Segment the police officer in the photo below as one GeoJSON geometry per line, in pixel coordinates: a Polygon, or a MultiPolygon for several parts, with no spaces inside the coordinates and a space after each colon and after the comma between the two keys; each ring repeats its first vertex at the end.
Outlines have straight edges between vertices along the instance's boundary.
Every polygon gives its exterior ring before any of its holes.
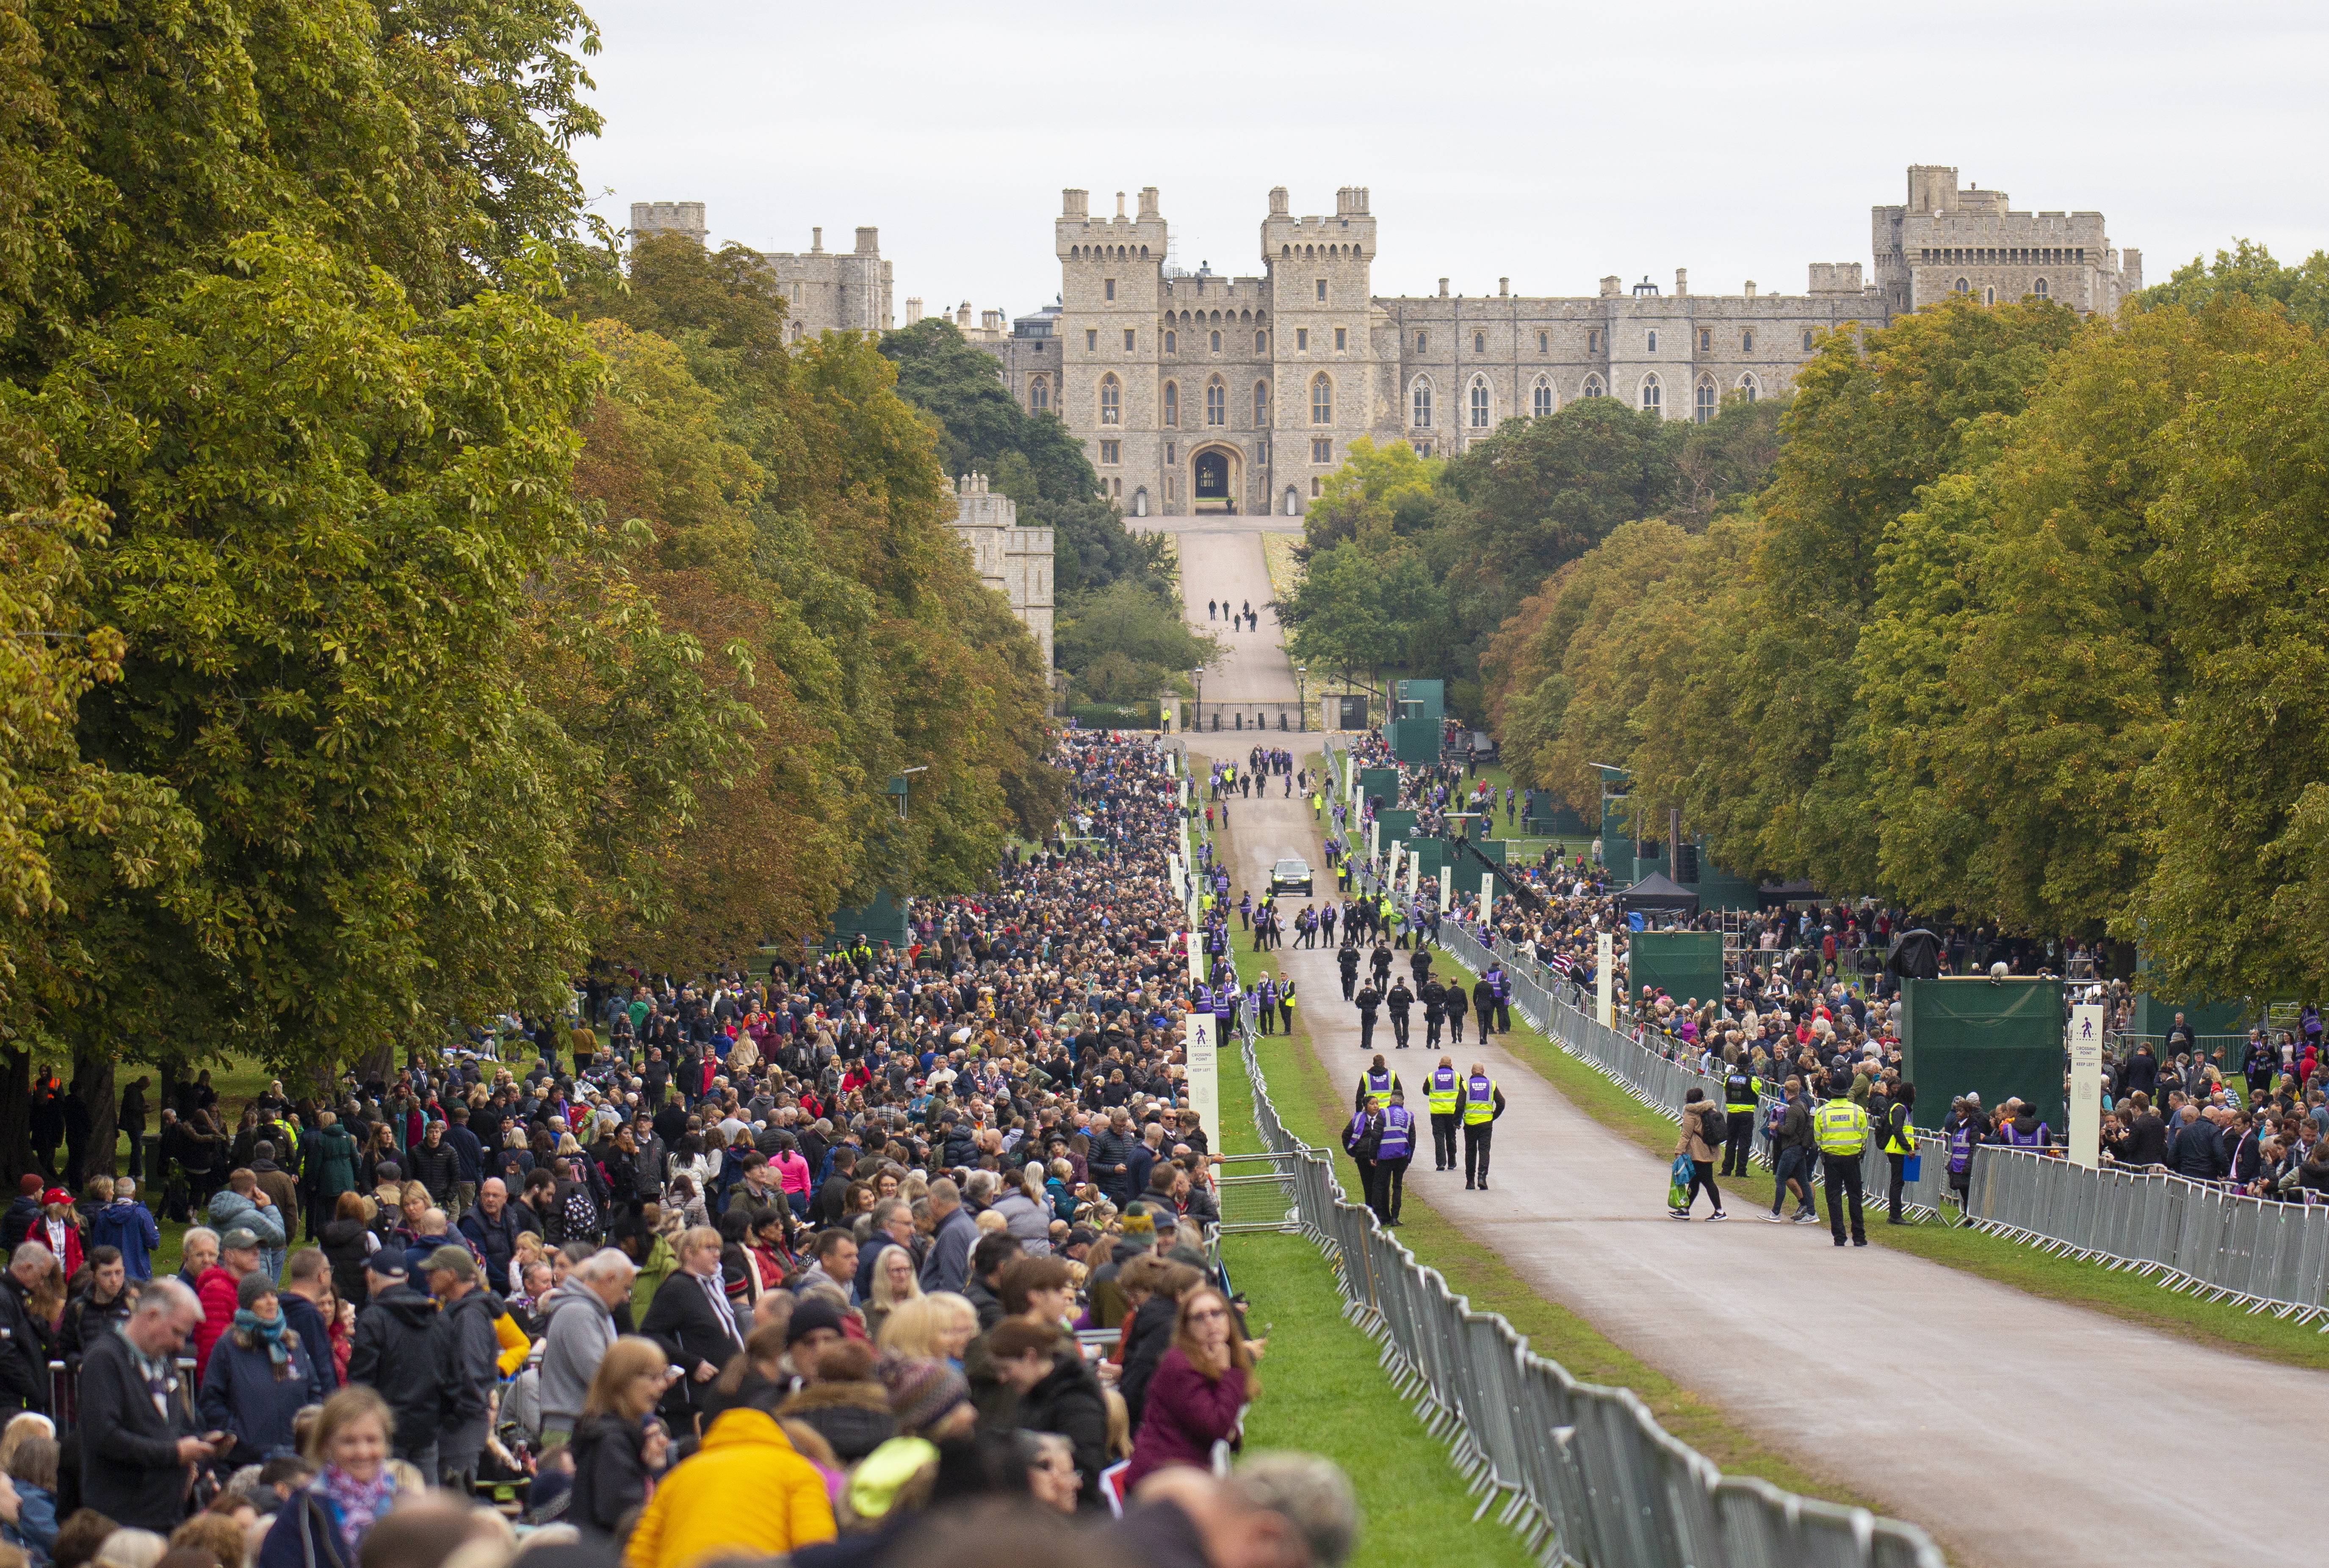
{"type": "Polygon", "coordinates": [[[1346,1002],[1353,998],[1359,965],[1359,955],[1355,945],[1347,942],[1340,949],[1337,960],[1340,972],[1343,994],[1346,1002]]]}
{"type": "Polygon", "coordinates": [[[1355,1109],[1363,1110],[1371,1107],[1378,1110],[1389,1104],[1394,1092],[1403,1092],[1403,1086],[1395,1072],[1387,1068],[1382,1053],[1375,1053],[1371,1068],[1362,1073],[1354,1100],[1355,1109]]]}
{"type": "Polygon", "coordinates": [[[1410,1044],[1410,1016],[1414,998],[1403,976],[1394,982],[1385,1000],[1385,1004],[1389,1012],[1397,1049],[1407,1049],[1410,1044]]]}
{"type": "Polygon", "coordinates": [[[1383,1000],[1381,994],[1371,981],[1360,990],[1354,1001],[1359,1010],[1362,1028],[1361,1049],[1370,1050],[1378,1013],[1383,1000]]]}
{"type": "Polygon", "coordinates": [[[1412,1157],[1416,1122],[1405,1104],[1403,1091],[1395,1087],[1374,1130],[1374,1163],[1368,1188],[1368,1204],[1385,1226],[1397,1224],[1403,1195],[1403,1175],[1412,1157]]]}
{"type": "Polygon", "coordinates": [[[1427,1077],[1425,1088],[1433,1137],[1436,1171],[1448,1171],[1457,1167],[1457,1106],[1463,1085],[1461,1075],[1453,1068],[1452,1056],[1443,1053],[1438,1066],[1427,1077]]]}
{"type": "Polygon", "coordinates": [[[1387,986],[1393,960],[1391,948],[1380,939],[1371,955],[1370,964],[1374,986],[1380,988],[1387,986]]]}
{"type": "Polygon", "coordinates": [[[1472,987],[1472,997],[1477,1019],[1479,1038],[1485,1044],[1489,1037],[1495,1007],[1495,986],[1487,976],[1484,976],[1472,987]]]}
{"type": "Polygon", "coordinates": [[[1904,1082],[1898,1086],[1884,1110],[1881,1146],[1890,1160],[1889,1223],[1904,1224],[1902,1205],[1906,1159],[1916,1152],[1915,1130],[1909,1120],[1915,1097],[1914,1084],[1904,1082]]]}
{"type": "Polygon", "coordinates": [[[1447,987],[1435,978],[1426,979],[1419,991],[1419,999],[1423,1005],[1427,1035],[1426,1049],[1437,1049],[1439,1044],[1444,1020],[1447,987]]]}
{"type": "Polygon", "coordinates": [[[1429,981],[1433,962],[1433,957],[1428,946],[1419,944],[1410,959],[1410,967],[1414,978],[1415,987],[1419,993],[1429,981]]]}
{"type": "Polygon", "coordinates": [[[1461,1102],[1466,1190],[1486,1190],[1494,1121],[1504,1112],[1505,1101],[1499,1087],[1486,1075],[1484,1064],[1476,1062],[1461,1090],[1461,1102]]]}
{"type": "Polygon", "coordinates": [[[1829,1083],[1831,1097],[1813,1112],[1814,1135],[1820,1155],[1832,1232],[1836,1247],[1845,1246],[1844,1204],[1848,1199],[1852,1245],[1865,1246],[1862,1158],[1869,1138],[1869,1121],[1865,1110],[1849,1098],[1849,1082],[1832,1077],[1829,1083]]]}
{"type": "Polygon", "coordinates": [[[1743,1060],[1731,1067],[1724,1081],[1724,1092],[1728,1136],[1720,1175],[1748,1176],[1755,1117],[1758,1111],[1760,1083],[1743,1060]]]}

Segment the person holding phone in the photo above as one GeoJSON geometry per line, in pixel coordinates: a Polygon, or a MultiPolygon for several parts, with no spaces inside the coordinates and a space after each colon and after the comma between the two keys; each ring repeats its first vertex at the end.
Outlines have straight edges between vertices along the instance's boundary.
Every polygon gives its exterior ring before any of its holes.
{"type": "Polygon", "coordinates": [[[81,1447],[82,1502],[121,1525],[167,1534],[183,1519],[189,1469],[212,1462],[224,1447],[224,1432],[197,1433],[191,1390],[179,1374],[174,1362],[204,1317],[200,1301],[182,1281],[166,1278],[148,1285],[121,1331],[98,1336],[86,1353],[80,1386],[80,1408],[75,1435],[81,1447]]]}

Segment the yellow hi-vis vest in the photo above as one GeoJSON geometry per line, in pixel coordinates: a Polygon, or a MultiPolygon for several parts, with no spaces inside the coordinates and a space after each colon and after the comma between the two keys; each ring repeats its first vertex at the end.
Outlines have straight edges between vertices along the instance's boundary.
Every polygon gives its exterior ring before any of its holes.
{"type": "Polygon", "coordinates": [[[1493,1080],[1483,1076],[1474,1076],[1467,1081],[1464,1091],[1463,1117],[1466,1126],[1490,1123],[1495,1118],[1495,1086],[1493,1080]]]}
{"type": "Polygon", "coordinates": [[[1396,1078],[1392,1072],[1370,1071],[1364,1075],[1363,1085],[1369,1102],[1375,1107],[1381,1108],[1389,1105],[1396,1078]]]}
{"type": "Polygon", "coordinates": [[[1848,1157],[1859,1155],[1865,1149],[1870,1124],[1865,1110],[1849,1099],[1840,1098],[1825,1101],[1813,1114],[1815,1141],[1822,1155],[1848,1157]]]}
{"type": "Polygon", "coordinates": [[[1433,1115],[1453,1115],[1456,1110],[1460,1091],[1460,1078],[1452,1067],[1435,1070],[1427,1081],[1426,1097],[1429,1110],[1433,1115]]]}

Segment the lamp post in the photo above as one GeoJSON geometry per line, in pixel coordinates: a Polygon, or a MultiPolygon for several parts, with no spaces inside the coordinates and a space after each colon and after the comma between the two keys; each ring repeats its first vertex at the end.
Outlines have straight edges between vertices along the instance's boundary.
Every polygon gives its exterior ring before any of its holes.
{"type": "Polygon", "coordinates": [[[1202,732],[1202,666],[1192,670],[1191,674],[1195,692],[1194,728],[1202,732]]]}
{"type": "Polygon", "coordinates": [[[1306,665],[1297,665],[1296,669],[1297,679],[1297,730],[1306,731],[1306,665]]]}

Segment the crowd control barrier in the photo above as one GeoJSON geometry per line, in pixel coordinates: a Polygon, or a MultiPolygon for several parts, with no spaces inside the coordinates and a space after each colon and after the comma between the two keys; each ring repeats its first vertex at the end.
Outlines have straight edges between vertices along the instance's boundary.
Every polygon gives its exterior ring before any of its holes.
{"type": "Polygon", "coordinates": [[[1724,1477],[1711,1462],[1666,1432],[1631,1391],[1587,1384],[1539,1354],[1500,1315],[1477,1312],[1378,1223],[1371,1210],[1344,1199],[1329,1155],[1293,1138],[1275,1110],[1257,1055],[1251,1000],[1240,1009],[1242,1049],[1259,1138],[1287,1204],[1283,1222],[1309,1236],[1331,1260],[1348,1317],[1381,1345],[1382,1364],[1430,1432],[1445,1440],[1485,1515],[1492,1507],[1546,1563],[1617,1568],[1942,1568],[1943,1555],[1921,1529],[1861,1510],[1791,1494],[1757,1478],[1724,1477]]]}

